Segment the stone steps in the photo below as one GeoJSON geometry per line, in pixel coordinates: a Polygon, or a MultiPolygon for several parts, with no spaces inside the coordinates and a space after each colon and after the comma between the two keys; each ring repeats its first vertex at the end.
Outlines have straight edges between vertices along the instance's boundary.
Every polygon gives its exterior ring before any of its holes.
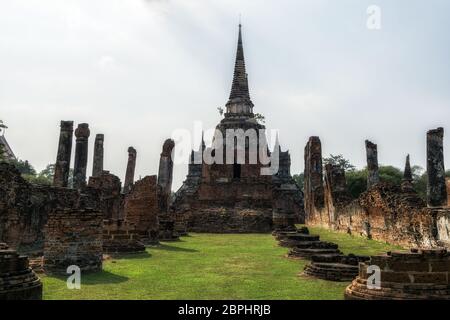
{"type": "Polygon", "coordinates": [[[309,234],[309,230],[306,228],[304,229],[297,229],[296,231],[288,230],[274,232],[274,235],[279,242],[279,246],[291,248],[287,256],[290,258],[301,259],[310,259],[311,263],[305,267],[304,274],[325,280],[336,281],[352,281],[358,274],[358,266],[359,262],[368,260],[368,257],[359,257],[352,255],[344,256],[340,250],[337,244],[320,240],[320,236],[309,234]]]}
{"type": "Polygon", "coordinates": [[[333,255],[333,254],[337,255],[341,254],[340,250],[329,248],[331,249],[324,248],[326,249],[316,249],[304,248],[306,249],[298,248],[293,248],[288,254],[289,257],[296,258],[305,258],[310,259],[315,256],[326,255],[333,255]]]}
{"type": "Polygon", "coordinates": [[[305,266],[304,274],[318,278],[327,280],[332,281],[352,281],[358,274],[358,266],[351,265],[338,263],[312,263],[305,266]]]}

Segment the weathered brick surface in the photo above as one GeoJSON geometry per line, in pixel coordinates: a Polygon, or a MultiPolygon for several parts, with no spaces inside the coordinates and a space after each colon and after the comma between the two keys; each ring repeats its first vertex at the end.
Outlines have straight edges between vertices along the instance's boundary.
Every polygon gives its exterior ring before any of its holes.
{"type": "Polygon", "coordinates": [[[49,213],[47,223],[44,231],[45,235],[44,254],[44,272],[65,274],[68,267],[72,265],[77,265],[83,272],[98,271],[102,270],[103,234],[103,212],[97,210],[65,209],[49,213]]]}
{"type": "Polygon", "coordinates": [[[446,181],[447,196],[447,200],[448,202],[447,206],[450,207],[450,178],[447,178],[446,181]]]}
{"type": "Polygon", "coordinates": [[[111,174],[107,171],[102,171],[102,173],[94,177],[90,177],[88,185],[91,188],[97,190],[100,198],[99,206],[102,210],[104,214],[104,219],[115,219],[115,220],[123,218],[123,196],[121,193],[121,183],[120,179],[116,176],[111,174]]]}
{"type": "Polygon", "coordinates": [[[127,222],[123,220],[105,220],[103,224],[103,252],[111,254],[118,253],[134,253],[141,252],[145,251],[145,245],[141,242],[141,238],[136,230],[136,226],[127,222]]]}
{"type": "Polygon", "coordinates": [[[148,176],[134,183],[134,184],[126,195],[124,201],[124,213],[125,219],[136,227],[136,231],[140,236],[143,243],[148,244],[156,243],[158,240],[159,224],[158,214],[159,214],[157,176],[148,176]]]}
{"type": "Polygon", "coordinates": [[[87,189],[82,192],[72,189],[53,187],[32,185],[23,179],[17,169],[13,166],[5,163],[0,163],[0,241],[4,242],[21,253],[36,256],[42,255],[43,251],[43,245],[45,236],[44,229],[49,213],[66,208],[95,208],[99,202],[95,190],[87,189]]]}
{"type": "Polygon", "coordinates": [[[239,34],[238,46],[234,76],[230,98],[226,105],[224,117],[217,126],[211,147],[207,148],[203,141],[199,150],[192,153],[188,176],[182,187],[177,191],[171,210],[176,218],[176,229],[183,230],[182,223],[187,220],[187,230],[199,232],[268,232],[273,230],[275,221],[275,228],[289,228],[296,222],[304,222],[303,198],[301,192],[292,179],[290,172],[290,157],[288,152],[280,152],[279,145],[270,153],[266,139],[265,126],[259,123],[253,112],[253,107],[248,90],[248,80],[246,75],[241,34],[239,34]],[[279,159],[278,174],[272,170],[279,159]],[[186,219],[179,218],[182,214],[186,219]]]}
{"type": "Polygon", "coordinates": [[[3,243],[0,243],[0,300],[42,300],[42,285],[40,280],[34,272],[29,267],[28,257],[24,256],[20,256],[16,251],[9,249],[7,245],[3,243]]]}
{"type": "MultiPolygon", "coordinates": [[[[327,165],[325,171],[325,178],[323,182],[324,193],[318,192],[321,174],[320,169],[315,166],[319,160],[314,161],[314,155],[319,159],[320,151],[320,140],[311,138],[306,147],[305,160],[305,207],[306,223],[349,233],[356,234],[383,241],[407,247],[448,245],[450,236],[448,225],[450,214],[450,209],[442,206],[426,206],[412,187],[412,176],[409,155],[406,160],[404,177],[401,186],[379,182],[376,145],[366,141],[369,170],[368,185],[370,186],[366,192],[362,193],[358,199],[352,200],[347,191],[345,179],[345,171],[339,167],[327,165]]],[[[438,130],[428,134],[428,142],[429,166],[436,168],[431,174],[433,181],[442,180],[442,132],[438,130]]],[[[440,199],[435,204],[443,199],[440,188],[427,188],[433,199],[440,199]]]]}
{"type": "Polygon", "coordinates": [[[450,300],[450,254],[444,249],[424,250],[413,250],[409,253],[389,253],[385,255],[371,257],[370,261],[359,264],[359,276],[345,289],[345,298],[352,300],[426,300],[434,299],[444,300],[450,300]],[[368,283],[368,278],[372,273],[368,274],[368,266],[378,266],[381,270],[381,281],[379,289],[369,289],[367,285],[368,283]]]}

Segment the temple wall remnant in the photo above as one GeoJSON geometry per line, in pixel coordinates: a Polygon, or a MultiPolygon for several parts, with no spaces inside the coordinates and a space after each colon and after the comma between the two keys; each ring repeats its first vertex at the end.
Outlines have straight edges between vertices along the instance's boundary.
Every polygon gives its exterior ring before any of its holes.
{"type": "MultiPolygon", "coordinates": [[[[314,191],[310,186],[310,177],[318,172],[312,172],[311,161],[307,161],[305,167],[305,208],[307,220],[307,224],[321,226],[335,230],[364,236],[373,239],[387,242],[406,247],[431,247],[441,245],[450,245],[450,233],[449,229],[450,215],[450,208],[444,208],[448,201],[445,196],[445,206],[442,188],[445,182],[441,173],[445,173],[442,162],[442,133],[439,129],[437,132],[432,131],[431,138],[428,149],[428,161],[435,170],[429,170],[434,177],[431,181],[438,179],[440,188],[429,188],[432,192],[431,198],[435,200],[434,204],[440,204],[440,206],[429,207],[413,189],[410,156],[406,160],[404,176],[401,185],[395,185],[379,181],[376,156],[376,146],[367,141],[369,174],[368,181],[369,188],[356,199],[351,198],[345,186],[345,171],[339,167],[327,165],[325,170],[324,189],[324,206],[314,206],[312,200],[315,196],[314,191]]],[[[308,142],[305,155],[306,160],[310,159],[310,142],[308,142]]]]}
{"type": "Polygon", "coordinates": [[[157,176],[149,176],[137,181],[131,188],[129,192],[125,195],[124,204],[124,213],[125,219],[136,227],[136,231],[144,244],[153,244],[158,242],[159,222],[158,215],[159,211],[158,200],[158,195],[157,176]]]}
{"type": "Polygon", "coordinates": [[[90,209],[64,209],[49,213],[47,223],[45,227],[44,262],[44,269],[46,273],[67,274],[67,268],[73,265],[78,266],[82,272],[90,272],[101,271],[102,267],[103,241],[103,212],[90,209]]]}
{"type": "Polygon", "coordinates": [[[123,218],[123,196],[121,193],[121,183],[120,179],[116,176],[112,174],[107,171],[102,171],[101,175],[90,177],[89,180],[88,186],[93,189],[97,190],[100,198],[99,206],[104,214],[104,219],[119,219],[123,218]]]}
{"type": "Polygon", "coordinates": [[[42,255],[45,235],[44,227],[47,222],[49,213],[66,208],[96,208],[99,204],[97,193],[89,188],[81,192],[75,189],[64,188],[36,185],[31,184],[22,177],[20,173],[13,165],[5,163],[0,163],[0,242],[4,242],[20,253],[32,256],[37,256],[42,255]]]}

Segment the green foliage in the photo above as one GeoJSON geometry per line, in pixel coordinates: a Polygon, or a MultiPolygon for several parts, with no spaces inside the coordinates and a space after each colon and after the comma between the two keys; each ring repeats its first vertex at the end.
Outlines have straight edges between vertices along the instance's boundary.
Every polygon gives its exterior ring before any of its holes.
{"type": "Polygon", "coordinates": [[[36,175],[36,171],[32,165],[26,160],[24,161],[19,159],[15,160],[17,159],[13,160],[9,160],[8,162],[16,167],[17,170],[23,175],[36,175]]]}
{"type": "Polygon", "coordinates": [[[259,113],[255,113],[257,114],[254,114],[254,118],[259,122],[263,124],[265,123],[265,116],[259,113]]]}
{"type": "Polygon", "coordinates": [[[5,152],[4,147],[1,143],[0,146],[0,162],[5,161],[6,159],[5,155],[4,154],[5,152]]]}
{"type": "MultiPolygon", "coordinates": [[[[104,262],[102,272],[83,274],[82,279],[81,290],[67,290],[66,278],[42,275],[44,299],[191,299],[198,300],[221,299],[248,299],[252,300],[265,299],[281,300],[286,299],[306,300],[343,299],[343,292],[348,283],[326,281],[298,275],[308,262],[307,260],[294,260],[284,258],[289,249],[277,246],[276,240],[269,234],[243,234],[227,235],[197,234],[193,233],[178,242],[163,242],[160,246],[147,248],[145,254],[121,255],[104,262]]],[[[397,248],[383,243],[341,233],[335,233],[314,227],[312,232],[321,236],[325,240],[332,238],[347,253],[352,252],[364,255],[380,254],[397,248]]]]}
{"type": "MultiPolygon", "coordinates": [[[[368,173],[366,168],[361,170],[353,170],[346,173],[346,177],[347,185],[349,191],[351,195],[355,199],[359,197],[361,193],[365,192],[367,189],[367,177],[368,173]]],[[[379,169],[380,181],[382,182],[391,183],[395,185],[400,185],[402,181],[403,177],[403,172],[399,169],[392,166],[380,166],[379,169]]]]}
{"type": "Polygon", "coordinates": [[[360,170],[355,170],[347,172],[346,175],[347,188],[350,194],[354,199],[358,198],[360,194],[361,194],[367,190],[367,169],[364,169],[360,170]]]}
{"type": "Polygon", "coordinates": [[[22,174],[22,177],[29,182],[33,184],[40,185],[48,185],[48,186],[52,185],[53,181],[53,180],[39,174],[38,175],[22,174]]]}
{"type": "Polygon", "coordinates": [[[44,169],[38,174],[41,176],[49,180],[53,180],[55,169],[55,165],[53,164],[48,164],[45,169],[44,169]]]}
{"type": "Polygon", "coordinates": [[[400,185],[402,181],[403,177],[403,172],[399,169],[392,166],[380,166],[379,171],[380,181],[390,183],[396,185],[400,185]]]}
{"type": "Polygon", "coordinates": [[[330,154],[328,158],[323,158],[323,164],[324,166],[329,164],[343,168],[346,171],[352,171],[356,169],[356,167],[350,163],[350,161],[346,159],[341,155],[334,155],[330,154]]]}
{"type": "Polygon", "coordinates": [[[45,169],[38,173],[36,171],[32,165],[28,161],[18,160],[9,160],[8,162],[14,165],[19,171],[24,179],[33,184],[44,185],[53,185],[54,168],[54,164],[49,164],[45,169]]]}
{"type": "Polygon", "coordinates": [[[293,178],[300,190],[303,191],[304,187],[304,173],[300,173],[302,174],[297,174],[293,175],[293,178]]]}

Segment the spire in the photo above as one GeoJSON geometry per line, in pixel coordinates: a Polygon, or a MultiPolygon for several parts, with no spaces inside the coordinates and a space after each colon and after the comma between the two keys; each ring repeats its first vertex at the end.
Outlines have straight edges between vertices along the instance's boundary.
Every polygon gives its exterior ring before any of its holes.
{"type": "Polygon", "coordinates": [[[245,66],[244,52],[243,48],[242,35],[241,29],[243,25],[239,24],[239,32],[237,49],[235,65],[234,74],[230,96],[227,105],[235,103],[242,103],[253,107],[253,104],[250,98],[248,83],[248,79],[245,66]]]}
{"type": "Polygon", "coordinates": [[[408,153],[406,160],[406,162],[404,171],[404,175],[403,180],[406,181],[411,181],[413,180],[411,167],[410,162],[410,156],[408,153]]]}

